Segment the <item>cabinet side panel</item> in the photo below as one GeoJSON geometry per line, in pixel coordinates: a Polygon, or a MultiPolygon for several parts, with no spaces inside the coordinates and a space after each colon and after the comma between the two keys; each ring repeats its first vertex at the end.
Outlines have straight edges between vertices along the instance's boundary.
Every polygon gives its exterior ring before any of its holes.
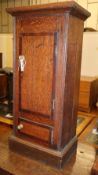
{"type": "Polygon", "coordinates": [[[79,90],[80,78],[81,60],[82,43],[83,33],[83,21],[78,18],[71,16],[70,17],[68,35],[68,44],[67,57],[66,70],[65,81],[65,85],[64,104],[64,113],[63,117],[62,136],[62,146],[64,146],[66,144],[75,136],[76,132],[77,117],[78,105],[79,90]]]}

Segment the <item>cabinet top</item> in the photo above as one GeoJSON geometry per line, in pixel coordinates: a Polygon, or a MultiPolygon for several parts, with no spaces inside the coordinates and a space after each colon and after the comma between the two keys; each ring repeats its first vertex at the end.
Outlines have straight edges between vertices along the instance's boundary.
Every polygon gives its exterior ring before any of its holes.
{"type": "Polygon", "coordinates": [[[97,80],[98,80],[98,77],[96,76],[93,77],[89,76],[81,76],[80,80],[83,81],[87,82],[91,82],[97,80]]]}
{"type": "Polygon", "coordinates": [[[24,15],[29,13],[36,14],[45,14],[49,13],[47,14],[51,13],[49,14],[63,13],[70,12],[70,14],[73,14],[71,15],[76,16],[84,20],[88,18],[90,15],[91,14],[77,3],[74,1],[64,1],[66,2],[52,3],[40,5],[35,5],[24,7],[26,6],[22,7],[8,8],[6,9],[8,13],[9,13],[13,16],[21,16],[23,13],[24,15]]]}

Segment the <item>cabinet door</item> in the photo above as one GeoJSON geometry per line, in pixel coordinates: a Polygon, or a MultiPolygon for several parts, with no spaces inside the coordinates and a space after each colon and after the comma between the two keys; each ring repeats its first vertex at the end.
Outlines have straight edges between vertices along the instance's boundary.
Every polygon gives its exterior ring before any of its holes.
{"type": "Polygon", "coordinates": [[[53,57],[54,53],[54,46],[53,48],[55,36],[51,34],[49,36],[47,33],[43,34],[38,33],[38,34],[33,33],[29,34],[26,34],[26,33],[21,36],[20,35],[20,39],[19,43],[21,48],[20,51],[20,55],[23,55],[25,58],[25,63],[24,72],[21,72],[21,69],[19,74],[20,80],[19,84],[20,86],[20,96],[19,94],[20,102],[20,106],[21,110],[27,111],[32,113],[37,114],[50,118],[52,117],[52,110],[53,90],[53,79],[54,65],[54,61],[53,57]]]}
{"type": "Polygon", "coordinates": [[[19,132],[30,136],[39,139],[50,142],[52,142],[53,124],[54,112],[53,114],[54,109],[55,87],[55,76],[56,60],[57,38],[57,33],[55,29],[56,29],[56,21],[54,26],[54,20],[52,21],[53,25],[52,27],[51,21],[49,26],[49,20],[47,20],[43,22],[43,18],[35,18],[32,20],[31,18],[26,20],[25,21],[23,17],[23,20],[18,20],[17,25],[17,36],[16,43],[17,41],[16,63],[15,97],[16,102],[15,105],[15,109],[16,121],[19,129],[22,128],[19,132]],[[24,70],[21,69],[21,64],[19,60],[23,58],[24,60],[23,59],[24,66],[24,70]],[[22,127],[24,128],[18,126],[20,125],[24,126],[22,127]],[[48,26],[47,28],[47,24],[48,22],[48,26]],[[46,131],[46,136],[45,134],[46,131]]]}

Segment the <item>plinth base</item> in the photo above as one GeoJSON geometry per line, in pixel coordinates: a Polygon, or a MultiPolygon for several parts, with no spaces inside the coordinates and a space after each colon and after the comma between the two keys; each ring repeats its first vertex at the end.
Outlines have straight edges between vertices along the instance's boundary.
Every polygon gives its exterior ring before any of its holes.
{"type": "Polygon", "coordinates": [[[74,137],[61,151],[55,150],[41,146],[37,144],[26,141],[13,135],[12,135],[9,140],[9,146],[11,150],[19,153],[29,157],[33,159],[34,159],[42,161],[47,164],[53,166],[58,167],[56,168],[61,168],[64,164],[64,163],[70,159],[72,155],[76,153],[77,143],[77,137],[74,137]]]}

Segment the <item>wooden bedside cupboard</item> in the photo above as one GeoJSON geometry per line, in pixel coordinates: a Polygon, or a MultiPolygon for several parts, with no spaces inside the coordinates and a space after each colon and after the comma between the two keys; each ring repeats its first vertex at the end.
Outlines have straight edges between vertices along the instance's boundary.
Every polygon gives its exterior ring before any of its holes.
{"type": "Polygon", "coordinates": [[[89,112],[96,107],[96,103],[98,99],[98,77],[94,77],[82,76],[80,81],[80,85],[79,100],[79,109],[80,111],[89,112]]]}
{"type": "Polygon", "coordinates": [[[78,102],[79,87],[80,77],[81,55],[82,42],[84,26],[84,21],[91,14],[88,12],[73,1],[68,2],[56,3],[44,5],[36,5],[28,7],[12,8],[6,9],[14,18],[14,90],[14,114],[15,118],[14,125],[14,132],[9,141],[11,150],[13,150],[29,156],[33,158],[42,160],[57,167],[62,167],[63,163],[76,151],[77,144],[76,129],[77,118],[78,102]]]}

